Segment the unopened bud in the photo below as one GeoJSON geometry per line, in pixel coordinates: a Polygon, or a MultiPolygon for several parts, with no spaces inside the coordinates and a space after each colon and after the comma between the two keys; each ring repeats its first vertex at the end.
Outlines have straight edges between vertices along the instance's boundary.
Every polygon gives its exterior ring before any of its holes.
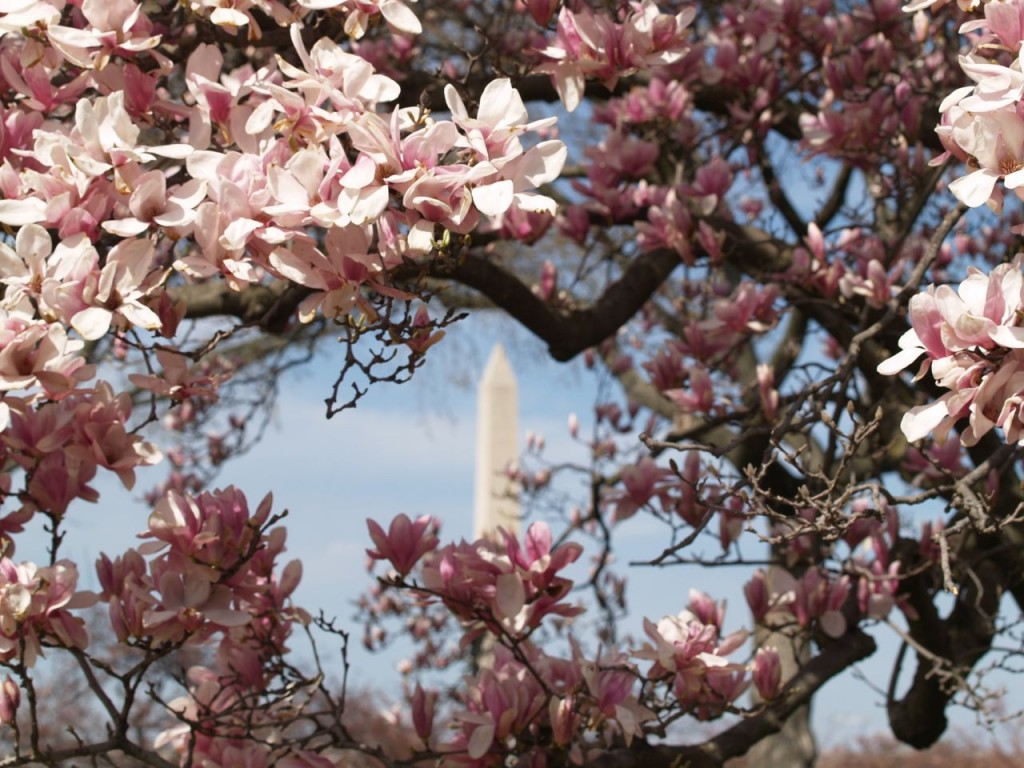
{"type": "Polygon", "coordinates": [[[437,693],[432,691],[427,692],[417,683],[412,699],[412,717],[415,730],[417,734],[424,743],[428,743],[433,727],[434,713],[437,693]]]}
{"type": "Polygon", "coordinates": [[[765,700],[771,700],[777,696],[781,685],[781,661],[777,650],[773,647],[765,647],[758,650],[754,660],[752,674],[754,683],[759,695],[765,700]]]}
{"type": "Polygon", "coordinates": [[[0,687],[0,723],[9,725],[15,722],[16,715],[20,700],[20,690],[8,674],[0,687]]]}

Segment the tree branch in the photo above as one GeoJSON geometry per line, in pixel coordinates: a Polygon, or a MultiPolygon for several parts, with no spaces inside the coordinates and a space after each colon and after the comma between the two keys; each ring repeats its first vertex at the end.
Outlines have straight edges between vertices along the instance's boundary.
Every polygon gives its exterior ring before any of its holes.
{"type": "Polygon", "coordinates": [[[679,746],[638,743],[629,748],[616,749],[591,760],[589,764],[598,768],[680,768],[719,768],[728,760],[743,755],[758,741],[780,730],[788,717],[810,700],[814,693],[832,678],[873,653],[877,647],[874,639],[862,631],[854,629],[830,644],[817,656],[805,664],[797,675],[785,686],[778,701],[771,705],[761,714],[744,719],[703,744],[679,746]]]}
{"type": "Polygon", "coordinates": [[[447,277],[483,293],[495,304],[548,344],[550,355],[561,363],[614,335],[650,298],[681,262],[676,251],[661,249],[640,255],[631,261],[620,278],[610,285],[596,302],[586,308],[563,311],[555,309],[539,298],[517,277],[492,261],[470,253],[457,265],[434,276],[447,277]]]}

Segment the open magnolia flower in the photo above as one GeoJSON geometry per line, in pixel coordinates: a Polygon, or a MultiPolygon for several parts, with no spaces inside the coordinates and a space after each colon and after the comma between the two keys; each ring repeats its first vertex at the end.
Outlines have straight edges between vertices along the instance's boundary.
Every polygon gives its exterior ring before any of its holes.
{"type": "Polygon", "coordinates": [[[1024,388],[1024,283],[1021,270],[1023,260],[1019,257],[1011,264],[999,265],[988,275],[973,267],[956,292],[949,286],[930,287],[927,292],[913,297],[910,302],[911,328],[899,340],[900,352],[879,364],[878,371],[889,376],[898,373],[925,354],[917,379],[930,372],[937,384],[951,391],[935,402],[913,408],[904,415],[901,426],[908,439],[917,440],[934,431],[941,440],[961,418],[968,418],[970,426],[962,432],[963,445],[972,445],[995,426],[1003,429],[1008,441],[1020,443],[1024,438],[1020,409],[1024,388]]]}

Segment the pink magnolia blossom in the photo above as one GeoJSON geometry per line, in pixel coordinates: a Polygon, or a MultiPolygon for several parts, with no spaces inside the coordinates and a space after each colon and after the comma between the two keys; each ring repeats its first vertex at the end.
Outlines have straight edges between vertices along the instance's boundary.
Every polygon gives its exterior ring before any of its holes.
{"type": "Polygon", "coordinates": [[[644,619],[645,633],[655,644],[646,643],[632,654],[635,658],[647,659],[654,662],[648,674],[651,679],[671,678],[673,691],[683,705],[694,706],[709,700],[713,703],[722,699],[710,685],[710,678],[718,676],[730,676],[743,670],[743,666],[728,660],[727,656],[746,642],[747,633],[741,630],[721,639],[717,627],[703,623],[689,611],[684,611],[676,616],[667,616],[656,625],[648,619],[644,619]]]}
{"type": "Polygon", "coordinates": [[[47,567],[41,567],[29,562],[16,564],[6,558],[0,558],[0,659],[7,661],[17,659],[27,667],[32,667],[41,653],[44,639],[80,648],[87,647],[88,639],[83,620],[73,615],[71,610],[88,607],[95,603],[95,594],[77,591],[77,569],[73,563],[63,560],[47,567]]]}
{"type": "Polygon", "coordinates": [[[969,418],[969,427],[961,433],[964,445],[972,445],[995,426],[1004,429],[1008,439],[1018,443],[1024,436],[1019,408],[1024,374],[1024,330],[1018,324],[1024,300],[1024,283],[1019,262],[998,265],[989,276],[973,267],[956,292],[948,286],[931,287],[928,292],[914,296],[910,303],[911,328],[898,340],[901,351],[878,366],[879,373],[893,375],[926,354],[918,376],[930,373],[940,386],[951,391],[932,403],[912,408],[903,418],[901,426],[909,440],[918,440],[934,430],[940,438],[962,418],[969,418]]]}
{"type": "Polygon", "coordinates": [[[622,490],[606,494],[605,501],[614,505],[611,514],[612,522],[620,522],[630,518],[646,505],[657,498],[664,507],[667,503],[667,479],[672,476],[671,470],[657,466],[653,459],[644,456],[637,464],[625,467],[621,473],[622,490]]]}
{"type": "Polygon", "coordinates": [[[951,138],[966,154],[974,159],[978,169],[950,183],[950,191],[965,204],[976,208],[992,199],[996,182],[1002,179],[1006,189],[1016,189],[1024,184],[1024,124],[1013,110],[1006,109],[969,115],[956,105],[945,105],[947,110],[956,110],[951,138]]]}
{"type": "Polygon", "coordinates": [[[124,240],[110,251],[94,285],[87,284],[81,298],[88,306],[75,314],[71,319],[71,325],[87,340],[95,340],[106,334],[115,318],[129,326],[154,330],[160,328],[162,324],[158,315],[140,300],[154,290],[162,279],[162,275],[153,270],[154,248],[149,239],[124,240]]]}
{"type": "Polygon", "coordinates": [[[53,25],[48,27],[47,32],[50,43],[71,62],[82,67],[104,68],[113,54],[129,56],[157,47],[161,36],[152,34],[152,24],[142,10],[142,6],[130,0],[82,0],[81,10],[86,22],[84,28],[53,25]]]}
{"type": "Polygon", "coordinates": [[[63,326],[34,320],[20,312],[0,309],[0,391],[26,389],[38,385],[52,397],[58,398],[67,394],[74,386],[91,378],[95,368],[87,364],[79,354],[83,347],[82,342],[68,339],[63,326]]]}
{"type": "Polygon", "coordinates": [[[546,615],[569,617],[579,614],[582,608],[565,603],[573,582],[558,573],[577,559],[583,550],[577,543],[570,542],[553,549],[551,535],[546,524],[538,522],[529,527],[524,548],[513,534],[502,531],[503,544],[482,539],[472,543],[463,542],[432,551],[425,557],[421,570],[424,595],[440,598],[451,612],[467,621],[481,621],[493,631],[514,636],[526,636],[540,625],[546,615]]]}
{"type": "Polygon", "coordinates": [[[437,548],[438,540],[436,535],[437,523],[429,516],[423,516],[412,522],[406,515],[402,514],[393,519],[387,533],[372,519],[366,519],[370,534],[376,546],[375,550],[367,550],[367,554],[374,560],[382,559],[387,560],[393,565],[400,576],[408,575],[423,556],[437,548]]]}
{"type": "Polygon", "coordinates": [[[807,628],[815,619],[827,635],[836,639],[846,633],[847,622],[842,610],[850,590],[849,578],[845,576],[834,579],[824,575],[817,569],[808,569],[799,580],[795,581],[794,596],[791,608],[799,624],[807,628]]]}
{"type": "Polygon", "coordinates": [[[10,309],[17,309],[28,314],[33,313],[30,305],[26,306],[22,300],[26,298],[39,300],[42,286],[46,278],[53,275],[48,259],[52,251],[52,243],[49,233],[42,227],[36,224],[27,224],[19,229],[13,250],[5,243],[0,243],[0,274],[4,275],[0,279],[7,287],[2,302],[4,306],[10,309]]]}
{"type": "Polygon", "coordinates": [[[162,454],[156,446],[143,439],[140,435],[129,432],[127,426],[132,408],[130,392],[115,393],[107,382],[99,382],[92,392],[84,392],[68,401],[74,404],[75,427],[79,437],[77,441],[64,447],[68,457],[107,468],[115,473],[127,489],[134,487],[136,467],[157,464],[162,458],[162,454]]]}
{"type": "Polygon", "coordinates": [[[683,35],[684,30],[696,16],[696,9],[689,8],[674,16],[660,13],[655,4],[649,0],[632,4],[632,11],[620,24],[585,7],[576,12],[564,7],[559,13],[556,39],[541,52],[549,61],[538,70],[551,74],[553,82],[566,109],[574,111],[582,99],[585,80],[589,76],[613,87],[618,78],[642,67],[670,64],[682,58],[688,49],[688,42],[683,35]]]}
{"type": "Polygon", "coordinates": [[[580,670],[589,692],[593,697],[597,716],[617,722],[628,745],[634,737],[643,736],[643,723],[655,719],[656,715],[640,703],[634,691],[639,677],[634,668],[625,662],[625,658],[580,663],[580,670]]]}
{"type": "Polygon", "coordinates": [[[149,171],[136,178],[128,203],[130,217],[108,220],[102,224],[103,229],[118,236],[128,238],[141,234],[154,225],[184,232],[195,219],[195,209],[205,196],[206,186],[202,180],[193,180],[168,192],[166,186],[166,179],[162,171],[149,171]]]}
{"type": "Polygon", "coordinates": [[[178,402],[193,398],[210,402],[216,402],[218,386],[229,378],[228,374],[210,374],[190,365],[187,357],[181,353],[165,349],[157,349],[156,356],[164,373],[161,377],[132,374],[128,377],[133,384],[161,396],[168,397],[178,402]]]}
{"type": "Polygon", "coordinates": [[[466,753],[470,758],[480,759],[490,751],[495,742],[501,744],[511,735],[523,729],[543,708],[544,697],[543,692],[524,666],[505,665],[496,673],[484,669],[477,683],[480,691],[480,701],[472,710],[456,716],[466,734],[466,753]]]}
{"type": "Polygon", "coordinates": [[[180,640],[202,629],[233,627],[249,623],[253,617],[249,612],[232,608],[232,590],[224,584],[214,584],[201,573],[194,571],[178,572],[180,567],[173,567],[153,574],[156,581],[153,594],[149,598],[150,608],[143,613],[143,629],[158,642],[180,640]]]}
{"type": "Polygon", "coordinates": [[[417,35],[422,31],[422,26],[412,9],[402,0],[298,0],[298,4],[311,10],[339,8],[345,15],[344,29],[346,34],[355,39],[363,38],[371,18],[378,15],[382,16],[390,28],[401,33],[417,35]]]}
{"type": "Polygon", "coordinates": [[[701,413],[710,414],[717,406],[713,381],[707,368],[702,365],[695,365],[689,369],[689,389],[675,389],[667,390],[663,393],[678,406],[683,413],[701,413]]]}

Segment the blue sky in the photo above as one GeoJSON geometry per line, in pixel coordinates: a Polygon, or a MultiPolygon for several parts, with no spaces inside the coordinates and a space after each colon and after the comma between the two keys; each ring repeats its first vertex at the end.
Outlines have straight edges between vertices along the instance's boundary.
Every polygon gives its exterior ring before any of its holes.
{"type": "MultiPolygon", "coordinates": [[[[550,361],[542,345],[509,320],[478,315],[455,326],[411,384],[376,387],[358,408],[326,421],[322,402],[336,373],[326,346],[324,358],[308,369],[288,375],[271,427],[261,445],[225,467],[219,485],[238,484],[253,504],[273,489],[276,510],[288,509],[289,555],[303,559],[304,576],[297,600],[315,613],[320,607],[354,629],[351,653],[355,685],[398,684],[396,653],[369,655],[359,643],[352,602],[372,583],[365,570],[366,517],[386,521],[398,513],[434,515],[443,521],[443,537],[469,537],[472,524],[476,398],[475,385],[495,341],[504,343],[519,381],[520,435],[529,430],[545,434],[549,460],[586,460],[567,435],[566,418],[571,411],[579,414],[585,432],[590,423],[596,383],[579,362],[563,365],[550,361]]],[[[691,586],[728,601],[727,629],[737,629],[748,621],[741,588],[749,573],[736,569],[630,569],[628,581],[631,614],[624,629],[642,637],[641,616],[657,619],[685,608],[691,586]]],[[[113,555],[136,543],[135,534],[145,528],[147,510],[114,482],[101,483],[102,500],[96,505],[78,505],[69,517],[65,555],[80,563],[85,588],[96,587],[91,565],[101,550],[113,555]]],[[[850,673],[829,684],[816,700],[814,720],[818,736],[826,745],[849,741],[858,735],[886,729],[881,697],[850,673]]],[[[663,524],[639,514],[616,530],[618,565],[659,552],[665,531],[663,524]]],[[[884,689],[897,645],[891,631],[879,630],[882,649],[858,669],[876,685],[884,689]]],[[[19,546],[17,559],[45,559],[43,538],[35,535],[19,546]]],[[[953,712],[954,726],[967,731],[974,726],[973,714],[953,712]]],[[[160,469],[139,476],[139,490],[159,480],[160,469]]]]}

